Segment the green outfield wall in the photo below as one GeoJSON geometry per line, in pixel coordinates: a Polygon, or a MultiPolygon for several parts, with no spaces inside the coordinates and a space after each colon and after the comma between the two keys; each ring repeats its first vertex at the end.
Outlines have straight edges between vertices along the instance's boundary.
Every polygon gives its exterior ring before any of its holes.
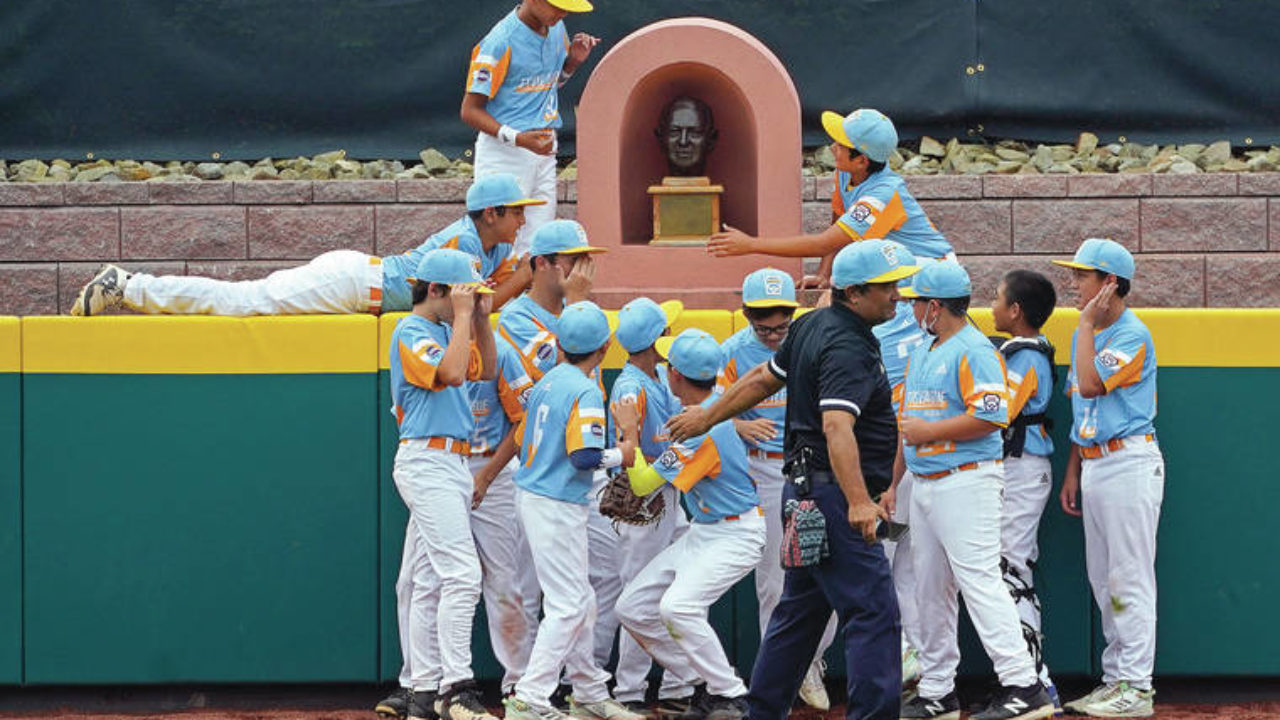
{"type": "MultiPolygon", "coordinates": [[[[388,339],[399,315],[247,319],[146,317],[0,319],[0,685],[211,682],[374,682],[395,679],[400,666],[394,591],[407,515],[390,476],[397,438],[388,395],[388,339]]],[[[1275,510],[1269,455],[1269,399],[1280,395],[1280,310],[1145,310],[1139,313],[1154,331],[1160,368],[1158,432],[1169,470],[1159,540],[1160,615],[1157,672],[1164,675],[1280,675],[1280,660],[1266,650],[1280,641],[1280,628],[1263,621],[1280,589],[1280,576],[1269,571],[1275,510]]],[[[1085,577],[1081,522],[1062,513],[1053,494],[1042,525],[1038,584],[1045,605],[1046,658],[1057,674],[1094,674],[1102,642],[1085,577]]],[[[747,673],[759,641],[752,577],[714,607],[713,620],[731,658],[747,673]]],[[[741,317],[722,311],[686,311],[676,327],[700,326],[722,339],[744,323],[741,317]]],[[[481,612],[474,631],[475,668],[480,678],[499,678],[481,612]]],[[[1075,313],[1063,310],[1046,328],[1065,366],[1075,313]]],[[[982,673],[990,667],[968,628],[962,633],[963,672],[982,673]]],[[[1055,403],[1056,438],[1064,438],[1069,419],[1066,401],[1055,403]]],[[[626,359],[615,347],[605,361],[607,385],[626,359]]],[[[974,320],[989,330],[989,312],[978,310],[974,320]]],[[[839,642],[830,657],[838,674],[839,642]]]]}

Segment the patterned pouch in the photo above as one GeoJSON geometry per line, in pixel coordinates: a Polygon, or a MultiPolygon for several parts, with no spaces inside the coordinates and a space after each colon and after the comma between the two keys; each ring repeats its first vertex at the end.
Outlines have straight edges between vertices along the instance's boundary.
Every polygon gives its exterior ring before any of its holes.
{"type": "Polygon", "coordinates": [[[781,547],[781,566],[788,569],[816,566],[829,557],[825,518],[813,500],[807,499],[803,500],[791,499],[786,502],[784,516],[784,534],[781,547]]]}

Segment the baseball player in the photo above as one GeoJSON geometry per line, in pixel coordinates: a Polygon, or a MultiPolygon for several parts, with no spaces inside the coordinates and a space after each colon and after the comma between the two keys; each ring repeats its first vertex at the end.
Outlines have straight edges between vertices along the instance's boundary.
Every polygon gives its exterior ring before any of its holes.
{"type": "MultiPolygon", "coordinates": [[[[557,318],[562,307],[587,298],[590,293],[595,266],[591,256],[605,250],[589,245],[585,231],[578,223],[568,220],[556,220],[546,224],[535,233],[531,246],[532,283],[528,292],[505,306],[499,320],[499,336],[516,350],[516,357],[532,384],[557,364],[558,350],[556,338],[557,318]]],[[[602,666],[609,660],[618,626],[612,609],[622,585],[618,572],[616,554],[617,536],[606,519],[592,512],[589,533],[591,548],[591,582],[597,593],[598,620],[594,630],[597,662],[602,666]]],[[[476,477],[478,488],[491,481],[516,453],[516,444],[508,439],[499,445],[484,472],[476,477]]],[[[601,472],[596,481],[599,488],[608,480],[601,472]]]]}
{"type": "MultiPolygon", "coordinates": [[[[656,462],[669,446],[665,427],[667,420],[682,410],[681,400],[673,394],[668,383],[668,371],[655,345],[679,316],[683,306],[678,302],[658,304],[645,296],[626,303],[619,312],[615,339],[630,355],[612,388],[611,397],[614,402],[634,406],[639,414],[640,434],[637,447],[648,462],[656,462]]],[[[674,511],[664,513],[659,521],[649,526],[618,525],[617,557],[620,583],[625,585],[688,529],[688,520],[678,508],[678,492],[674,486],[665,485],[657,490],[665,495],[666,506],[674,511]]],[[[647,679],[652,663],[650,656],[629,633],[620,635],[614,692],[615,697],[633,711],[643,714],[650,712],[646,701],[647,679]]],[[[681,680],[677,672],[669,671],[664,673],[659,695],[659,714],[666,716],[687,715],[690,711],[694,688],[681,680]]]]}
{"type": "MultiPolygon", "coordinates": [[[[451,248],[425,252],[411,278],[413,312],[399,322],[392,336],[390,356],[391,393],[400,436],[393,473],[396,486],[410,513],[396,594],[403,665],[401,683],[408,691],[406,714],[410,718],[432,718],[438,714],[449,720],[492,719],[481,703],[471,668],[471,626],[480,592],[481,568],[466,520],[474,486],[465,462],[473,422],[464,385],[467,380],[492,379],[495,365],[495,349],[489,317],[491,291],[482,285],[471,256],[451,248]]],[[[378,712],[394,711],[379,704],[378,712]]]]}
{"type": "Polygon", "coordinates": [[[1037,535],[1041,517],[1052,487],[1051,457],[1054,448],[1048,432],[1052,425],[1046,414],[1056,380],[1053,347],[1040,331],[1057,304],[1053,284],[1040,273],[1017,269],[1002,276],[992,306],[995,330],[1012,336],[998,345],[1006,364],[1006,384],[1009,390],[1009,424],[1003,433],[1004,475],[1001,570],[1022,622],[1022,630],[1042,683],[1057,708],[1062,706],[1042,656],[1041,603],[1034,588],[1034,572],[1038,555],[1037,535]]]}
{"type": "Polygon", "coordinates": [[[902,706],[901,718],[959,718],[960,710],[953,683],[959,659],[957,640],[958,590],[1003,687],[986,709],[972,716],[976,720],[1029,720],[1053,715],[1054,705],[1040,683],[1022,635],[1017,610],[1000,574],[1001,491],[1003,485],[1001,428],[1009,424],[1004,362],[987,339],[966,320],[971,288],[967,272],[955,262],[924,266],[904,294],[912,299],[918,324],[934,341],[916,348],[910,357],[902,392],[899,426],[903,460],[915,477],[910,511],[917,607],[921,617],[919,654],[922,671],[917,696],[902,706]]]}
{"type": "MultiPolygon", "coordinates": [[[[900,176],[886,166],[899,139],[892,121],[877,110],[862,108],[844,116],[828,111],[821,116],[824,128],[833,141],[831,147],[838,173],[831,203],[839,218],[821,234],[774,238],[754,238],[732,229],[712,236],[707,250],[718,257],[753,253],[793,257],[823,256],[824,264],[816,285],[829,285],[830,263],[824,259],[851,242],[877,238],[898,242],[908,250],[918,266],[941,260],[956,261],[954,249],[929,219],[900,176]]],[[[914,603],[914,581],[910,559],[911,538],[909,534],[891,550],[903,629],[903,686],[912,686],[920,674],[914,648],[919,646],[919,616],[914,603]]],[[[925,336],[914,321],[910,302],[899,302],[894,320],[874,326],[873,332],[881,344],[882,359],[892,387],[897,387],[903,380],[907,360],[912,350],[925,341],[925,336]]],[[[885,503],[896,521],[909,523],[909,497],[913,482],[909,474],[898,483],[895,493],[885,503]]]]}
{"type": "MultiPolygon", "coordinates": [[[[699,705],[708,720],[736,720],[746,715],[746,687],[733,669],[707,616],[711,605],[758,564],[764,551],[766,532],[762,508],[748,467],[745,447],[731,422],[720,422],[707,433],[670,446],[652,466],[639,452],[628,472],[634,492],[644,496],[670,485],[679,489],[694,520],[690,529],[658,554],[626,586],[618,601],[617,613],[625,628],[669,673],[680,675],[685,683],[701,679],[707,694],[699,705]]],[[[704,331],[688,328],[669,347],[671,389],[684,405],[705,405],[715,399],[716,376],[722,364],[722,354],[714,338],[704,331]]]]}
{"type": "MultiPolygon", "coordinates": [[[[515,271],[510,248],[524,222],[525,208],[543,205],[546,201],[526,197],[513,176],[502,174],[476,179],[466,195],[467,214],[404,254],[381,258],[350,250],[337,250],[324,253],[303,266],[277,271],[260,280],[232,282],[193,276],[159,276],[128,272],[116,265],[105,265],[81,291],[68,313],[74,316],[91,316],[119,306],[147,314],[200,314],[226,316],[369,313],[411,310],[410,286],[406,282],[428,250],[453,247],[474,256],[480,277],[500,284],[515,271]]],[[[500,306],[508,296],[495,297],[500,306]]]]}
{"type": "MultiPolygon", "coordinates": [[[[782,538],[782,493],[785,482],[783,444],[787,395],[784,387],[775,394],[733,420],[735,428],[746,444],[751,478],[755,482],[765,513],[767,532],[765,550],[755,569],[755,584],[758,602],[761,638],[766,633],[770,616],[782,593],[784,573],[779,561],[782,538]]],[[[721,345],[726,362],[718,377],[718,383],[723,391],[752,369],[770,360],[785,338],[798,304],[793,280],[786,272],[772,268],[765,268],[751,273],[744,280],[742,291],[743,312],[750,326],[735,333],[721,345]]],[[[822,657],[833,641],[836,628],[834,613],[800,689],[800,697],[806,704],[823,711],[831,708],[823,681],[822,657]]]]}
{"type": "Polygon", "coordinates": [[[615,447],[606,449],[606,419],[603,393],[592,375],[607,351],[610,332],[606,315],[589,300],[567,306],[557,321],[557,339],[565,361],[549,370],[530,391],[525,414],[515,432],[521,462],[515,476],[519,517],[527,537],[543,599],[543,613],[526,671],[515,687],[515,695],[505,702],[507,720],[561,720],[565,717],[549,704],[562,670],[572,686],[571,712],[575,717],[608,720],[642,720],[608,695],[608,675],[595,660],[591,630],[596,618],[595,594],[588,580],[588,524],[594,472],[635,462],[635,439],[626,436],[615,447]]]}
{"type": "Polygon", "coordinates": [[[1103,684],[1087,695],[1066,705],[1068,709],[1099,717],[1144,717],[1154,714],[1152,681],[1156,635],[1156,537],[1164,489],[1164,461],[1155,436],[1157,361],[1150,330],[1125,306],[1135,270],[1132,254],[1111,239],[1085,239],[1072,260],[1053,262],[1071,268],[1081,317],[1073,338],[1068,390],[1073,408],[1072,447],[1059,499],[1069,515],[1083,516],[1088,578],[1101,615],[1106,646],[1102,654],[1103,684]]]}
{"type": "Polygon", "coordinates": [[[584,33],[576,33],[571,41],[563,22],[568,13],[593,10],[589,0],[522,0],[515,9],[505,15],[473,49],[461,109],[461,119],[478,132],[475,148],[475,172],[478,177],[497,172],[513,174],[527,193],[545,203],[529,213],[527,229],[516,239],[515,255],[520,258],[528,251],[533,232],[556,217],[556,129],[562,125],[557,91],[586,60],[600,39],[584,33]]]}

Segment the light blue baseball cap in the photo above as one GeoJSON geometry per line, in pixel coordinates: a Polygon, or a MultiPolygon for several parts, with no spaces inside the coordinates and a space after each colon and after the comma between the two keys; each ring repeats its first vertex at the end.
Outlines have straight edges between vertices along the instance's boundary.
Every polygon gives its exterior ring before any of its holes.
{"type": "Polygon", "coordinates": [[[629,353],[638,352],[652,346],[675,321],[683,311],[683,303],[679,301],[667,301],[660,305],[647,297],[641,297],[627,303],[619,310],[615,336],[621,346],[629,353]]]}
{"type": "Polygon", "coordinates": [[[832,285],[840,289],[855,285],[895,282],[919,272],[913,256],[898,243],[876,239],[853,242],[841,249],[833,261],[832,285]]]}
{"type": "Polygon", "coordinates": [[[578,222],[571,220],[554,220],[539,227],[532,238],[530,255],[535,257],[556,254],[574,254],[607,252],[606,248],[594,247],[589,245],[585,229],[578,222]]]}
{"type": "Polygon", "coordinates": [[[831,111],[824,111],[821,118],[824,129],[833,140],[866,156],[874,161],[883,163],[887,161],[897,147],[898,137],[895,127],[888,117],[877,110],[866,108],[860,108],[845,116],[831,111]]]}
{"type": "Polygon", "coordinates": [[[915,276],[911,287],[900,289],[901,297],[913,299],[946,299],[967,297],[971,296],[971,284],[969,275],[960,263],[945,261],[926,265],[915,276]]]}
{"type": "Polygon", "coordinates": [[[666,357],[670,365],[682,375],[693,380],[710,380],[715,379],[723,364],[723,353],[715,338],[705,331],[689,327],[674,338],[662,338],[658,343],[659,352],[666,357]]]}
{"type": "Polygon", "coordinates": [[[1071,268],[1097,270],[1123,278],[1132,280],[1135,272],[1135,263],[1132,255],[1125,247],[1111,239],[1090,238],[1083,241],[1076,252],[1072,261],[1053,260],[1052,263],[1071,268]]]}
{"type": "Polygon", "coordinates": [[[590,353],[599,349],[609,341],[610,327],[606,314],[592,301],[581,301],[565,307],[557,322],[557,338],[561,348],[568,353],[581,354],[590,353]]]}
{"type": "Polygon", "coordinates": [[[484,285],[478,270],[479,261],[469,254],[455,249],[441,248],[426,252],[420,260],[412,276],[406,279],[410,284],[419,281],[449,285],[477,285],[477,292],[484,294],[494,292],[484,285]]]}
{"type": "Polygon", "coordinates": [[[742,291],[743,303],[744,307],[759,308],[781,307],[786,308],[798,308],[799,304],[796,300],[796,291],[794,282],[790,275],[783,271],[773,268],[763,268],[749,274],[744,280],[742,291]]]}
{"type": "Polygon", "coordinates": [[[513,207],[543,205],[548,201],[526,197],[521,189],[515,176],[508,173],[496,173],[477,177],[468,190],[466,196],[466,206],[468,213],[492,207],[513,207]]]}

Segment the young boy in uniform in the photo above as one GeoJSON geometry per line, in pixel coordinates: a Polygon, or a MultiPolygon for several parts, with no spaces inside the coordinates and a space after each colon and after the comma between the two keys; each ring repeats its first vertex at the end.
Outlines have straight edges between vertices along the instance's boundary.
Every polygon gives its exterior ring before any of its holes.
{"type": "Polygon", "coordinates": [[[915,479],[909,512],[921,638],[919,650],[922,673],[917,696],[902,707],[901,718],[952,719],[961,715],[954,685],[959,656],[957,644],[958,589],[1003,689],[973,720],[1030,720],[1052,716],[1055,707],[1037,678],[1035,667],[1022,636],[1017,610],[1000,574],[1002,443],[998,430],[1008,424],[1008,398],[1003,360],[983,335],[967,321],[971,289],[967,272],[957,263],[943,262],[926,265],[902,294],[912,299],[917,323],[934,340],[916,348],[908,362],[900,408],[901,455],[915,479]]]}
{"type": "Polygon", "coordinates": [[[1071,261],[1052,261],[1072,269],[1080,316],[1072,344],[1072,361],[1068,381],[1073,413],[1072,446],[1060,496],[1062,507],[1071,516],[1083,515],[1088,579],[1101,614],[1106,647],[1102,654],[1103,684],[1087,695],[1066,705],[1068,709],[1098,717],[1144,717],[1154,714],[1152,681],[1156,635],[1156,536],[1164,490],[1164,461],[1155,436],[1157,362],[1152,335],[1126,304],[1135,268],[1131,253],[1112,239],[1085,239],[1071,261]]]}
{"type": "MultiPolygon", "coordinates": [[[[489,318],[491,291],[482,285],[470,255],[450,248],[427,251],[410,279],[414,311],[398,323],[391,340],[390,363],[391,392],[400,435],[392,477],[410,513],[397,592],[401,647],[405,665],[401,685],[409,689],[405,712],[409,718],[434,718],[437,712],[449,720],[492,719],[481,703],[471,668],[471,629],[481,583],[481,568],[467,521],[474,486],[465,462],[473,423],[464,382],[494,377],[494,343],[489,318]]],[[[394,714],[397,709],[378,706],[379,714],[394,714]]]]}
{"type": "Polygon", "coordinates": [[[616,448],[606,449],[606,419],[603,394],[592,374],[607,351],[610,332],[607,317],[594,303],[586,301],[567,306],[557,321],[557,338],[565,361],[549,370],[530,391],[524,417],[514,433],[521,461],[515,477],[519,517],[527,537],[542,594],[544,611],[526,671],[505,703],[507,720],[562,720],[564,716],[550,705],[562,668],[573,689],[571,712],[575,717],[605,720],[642,720],[608,695],[608,675],[594,659],[592,629],[596,619],[596,598],[588,577],[588,520],[594,472],[635,461],[635,438],[623,438],[616,448]]]}
{"type": "MultiPolygon", "coordinates": [[[[784,573],[779,560],[782,541],[782,493],[785,482],[783,444],[787,396],[785,388],[733,420],[735,428],[746,444],[751,476],[756,485],[765,513],[767,533],[764,553],[755,570],[755,584],[759,609],[760,634],[763,639],[768,626],[769,618],[782,593],[784,573]]],[[[764,268],[753,272],[744,279],[742,290],[743,312],[749,325],[729,337],[721,346],[726,364],[718,376],[718,385],[725,390],[752,369],[770,360],[785,338],[797,307],[795,284],[789,274],[775,268],[764,268]]],[[[831,707],[823,681],[822,656],[835,638],[836,620],[834,613],[800,690],[801,699],[814,708],[825,711],[831,707]]]]}
{"type": "MultiPolygon", "coordinates": [[[[667,367],[654,344],[663,336],[682,311],[682,304],[674,301],[660,305],[645,296],[628,302],[619,312],[615,338],[629,356],[612,388],[611,397],[615,404],[624,403],[634,406],[639,414],[640,434],[637,440],[639,450],[648,462],[655,462],[669,446],[665,427],[667,420],[681,411],[681,402],[670,390],[667,367]]],[[[664,513],[658,522],[647,526],[617,524],[619,581],[624,587],[655,557],[688,529],[688,522],[683,512],[678,511],[678,491],[673,487],[663,487],[659,491],[665,494],[666,507],[677,511],[664,513]]],[[[619,638],[618,661],[615,673],[615,697],[633,711],[646,715],[649,711],[645,698],[652,659],[630,634],[622,633],[619,638]]],[[[676,673],[666,672],[658,696],[661,716],[677,716],[689,713],[694,688],[680,681],[676,673]]]]}
{"type": "Polygon", "coordinates": [[[1056,707],[1061,707],[1057,691],[1052,682],[1042,653],[1041,606],[1034,587],[1034,572],[1038,555],[1037,537],[1040,520],[1052,488],[1052,471],[1050,460],[1054,447],[1048,431],[1052,426],[1046,415],[1057,375],[1054,365],[1054,348],[1040,331],[1056,305],[1056,293],[1051,282],[1038,272],[1015,269],[1002,276],[992,306],[995,331],[1011,335],[998,346],[1006,365],[1006,382],[1009,392],[1009,426],[1003,431],[1004,476],[1001,571],[1022,621],[1022,630],[1040,678],[1056,707]]]}
{"type": "MultiPolygon", "coordinates": [[[[747,463],[746,449],[730,421],[713,426],[709,432],[670,446],[654,464],[648,466],[643,454],[636,454],[635,465],[628,470],[633,490],[643,497],[669,484],[679,489],[694,522],[688,531],[660,553],[625,587],[616,609],[624,628],[671,674],[681,675],[685,682],[702,681],[707,694],[700,704],[707,720],[738,720],[746,715],[746,687],[734,671],[708,619],[709,607],[760,562],[766,539],[765,519],[747,463]]],[[[714,338],[704,331],[689,328],[676,337],[669,350],[671,389],[685,405],[706,405],[715,399],[716,376],[722,365],[722,354],[714,338]]]]}

